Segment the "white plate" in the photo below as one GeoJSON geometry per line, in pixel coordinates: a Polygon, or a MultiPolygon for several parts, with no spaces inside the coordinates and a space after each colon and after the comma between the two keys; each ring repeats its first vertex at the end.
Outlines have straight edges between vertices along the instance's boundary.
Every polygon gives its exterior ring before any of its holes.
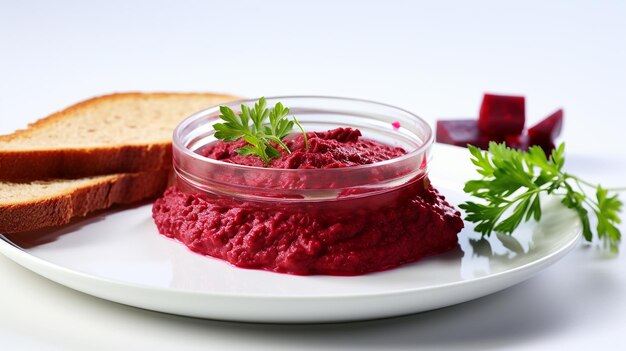
{"type": "MultiPolygon", "coordinates": [[[[183,245],[159,235],[151,219],[151,204],[102,213],[57,230],[29,235],[0,236],[0,252],[32,271],[66,286],[104,299],[151,310],[196,317],[249,322],[329,322],[371,319],[408,314],[452,305],[487,295],[521,282],[559,259],[575,246],[581,231],[576,215],[555,201],[547,202],[542,223],[525,225],[515,233],[515,238],[494,236],[487,241],[475,241],[480,238],[468,223],[459,236],[460,249],[388,271],[354,277],[312,276],[303,277],[236,268],[220,260],[201,256],[186,249],[183,245]]],[[[432,183],[455,205],[466,199],[461,190],[463,182],[475,176],[466,149],[436,145],[431,172],[432,183]]]]}

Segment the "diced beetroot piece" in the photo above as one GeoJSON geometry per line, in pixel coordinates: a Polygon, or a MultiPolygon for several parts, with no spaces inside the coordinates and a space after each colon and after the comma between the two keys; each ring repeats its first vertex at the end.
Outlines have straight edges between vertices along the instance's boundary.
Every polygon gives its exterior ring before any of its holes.
{"type": "Polygon", "coordinates": [[[489,137],[480,133],[477,120],[471,119],[459,119],[455,120],[441,120],[437,121],[436,130],[436,141],[441,143],[465,147],[469,144],[473,145],[482,149],[487,149],[490,139],[489,137]]]}
{"type": "Polygon", "coordinates": [[[528,134],[530,145],[540,145],[546,152],[550,152],[554,147],[554,142],[561,132],[563,121],[563,110],[559,109],[549,116],[534,126],[528,129],[528,134]]]}
{"type": "Polygon", "coordinates": [[[501,95],[485,94],[481,105],[478,126],[482,133],[490,136],[503,138],[509,135],[517,135],[521,134],[524,128],[525,120],[525,98],[522,96],[507,96],[501,95]]]}

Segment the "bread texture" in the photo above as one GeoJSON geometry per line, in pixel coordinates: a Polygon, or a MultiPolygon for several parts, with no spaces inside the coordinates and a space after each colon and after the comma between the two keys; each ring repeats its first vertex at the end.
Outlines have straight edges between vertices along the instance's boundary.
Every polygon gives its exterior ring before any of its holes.
{"type": "Polygon", "coordinates": [[[9,180],[24,180],[58,178],[74,178],[109,174],[146,172],[171,168],[171,145],[172,133],[177,124],[188,116],[200,110],[219,104],[239,99],[235,96],[205,93],[118,93],[98,97],[84,101],[31,124],[28,128],[9,135],[0,136],[0,179],[9,180]]]}
{"type": "Polygon", "coordinates": [[[168,169],[154,172],[106,175],[76,179],[58,179],[42,181],[16,182],[0,182],[0,233],[11,233],[29,231],[68,223],[72,218],[84,216],[94,211],[111,207],[112,205],[130,203],[160,195],[166,187],[168,178],[168,169]]]}

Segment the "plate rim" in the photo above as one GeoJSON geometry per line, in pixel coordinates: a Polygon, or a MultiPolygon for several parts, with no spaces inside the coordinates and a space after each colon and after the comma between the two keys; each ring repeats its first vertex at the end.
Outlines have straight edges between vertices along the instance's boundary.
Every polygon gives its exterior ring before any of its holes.
{"type": "MultiPolygon", "coordinates": [[[[263,299],[287,299],[291,300],[324,299],[365,298],[372,298],[389,297],[435,290],[455,288],[459,286],[471,284],[478,284],[485,281],[495,280],[506,275],[512,275],[520,271],[525,271],[537,266],[541,267],[545,263],[551,264],[557,261],[552,259],[563,255],[572,250],[581,239],[582,229],[579,223],[576,227],[576,232],[571,239],[563,244],[556,250],[546,255],[514,268],[495,273],[473,278],[429,286],[396,290],[386,292],[312,296],[299,296],[291,295],[271,296],[259,294],[243,293],[230,293],[208,292],[177,288],[167,288],[113,279],[94,275],[65,267],[36,256],[29,253],[18,245],[14,243],[3,234],[0,234],[0,252],[22,266],[37,274],[44,276],[48,279],[56,282],[57,280],[49,277],[26,266],[14,259],[14,255],[22,259],[43,267],[61,272],[67,275],[130,288],[142,290],[155,290],[161,292],[169,292],[186,295],[196,295],[209,297],[228,298],[263,299]]],[[[232,269],[242,269],[237,267],[228,266],[232,269]]],[[[316,275],[312,277],[318,277],[324,275],[316,275]]],[[[305,278],[308,276],[297,276],[305,278]]],[[[384,274],[384,272],[375,273],[384,274]]],[[[348,276],[343,278],[352,278],[348,276]]]]}

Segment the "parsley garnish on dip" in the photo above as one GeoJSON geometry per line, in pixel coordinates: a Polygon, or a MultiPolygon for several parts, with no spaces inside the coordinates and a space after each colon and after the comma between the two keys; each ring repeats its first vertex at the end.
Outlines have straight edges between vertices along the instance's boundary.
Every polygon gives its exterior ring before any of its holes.
{"type": "MultiPolygon", "coordinates": [[[[301,275],[321,274],[332,275],[356,275],[389,269],[456,248],[458,243],[457,235],[464,225],[459,213],[431,184],[427,177],[425,152],[431,145],[423,141],[432,139],[415,137],[415,152],[409,153],[403,148],[362,137],[360,129],[345,126],[325,131],[305,132],[296,119],[289,117],[290,110],[279,103],[268,109],[265,99],[261,99],[251,108],[244,105],[238,114],[223,105],[220,109],[220,122],[213,125],[215,139],[194,152],[206,157],[211,171],[193,175],[194,183],[203,177],[208,178],[207,186],[199,188],[181,178],[186,172],[179,172],[177,184],[169,188],[153,206],[153,216],[160,233],[180,241],[195,252],[224,260],[238,267],[301,275]],[[301,133],[290,133],[294,126],[299,126],[301,133]]],[[[343,121],[370,121],[371,116],[361,117],[343,109],[330,113],[324,109],[330,125],[343,121]]],[[[427,124],[411,114],[413,125],[423,124],[423,135],[432,135],[427,124]]],[[[378,124],[385,134],[401,133],[387,122],[378,124]]],[[[332,107],[342,103],[341,99],[331,99],[332,107]]],[[[402,130],[403,136],[412,135],[409,130],[402,130]]],[[[345,100],[346,107],[356,102],[345,100]]],[[[298,106],[304,112],[312,108],[298,106]]]]}
{"type": "Polygon", "coordinates": [[[306,150],[308,147],[308,143],[307,136],[302,127],[297,120],[295,116],[290,120],[286,117],[289,113],[289,108],[285,108],[279,101],[272,109],[266,109],[266,101],[263,96],[251,109],[244,105],[241,105],[241,113],[237,116],[228,106],[220,106],[220,118],[225,122],[213,124],[213,127],[216,131],[215,138],[225,141],[235,141],[241,138],[249,144],[236,149],[236,152],[244,156],[255,155],[261,158],[266,166],[269,164],[271,158],[276,158],[281,157],[281,153],[270,143],[273,142],[279,145],[286,153],[291,153],[288,147],[283,143],[283,139],[289,134],[295,124],[299,127],[302,132],[306,150]],[[269,116],[269,125],[264,124],[269,116]]]}

